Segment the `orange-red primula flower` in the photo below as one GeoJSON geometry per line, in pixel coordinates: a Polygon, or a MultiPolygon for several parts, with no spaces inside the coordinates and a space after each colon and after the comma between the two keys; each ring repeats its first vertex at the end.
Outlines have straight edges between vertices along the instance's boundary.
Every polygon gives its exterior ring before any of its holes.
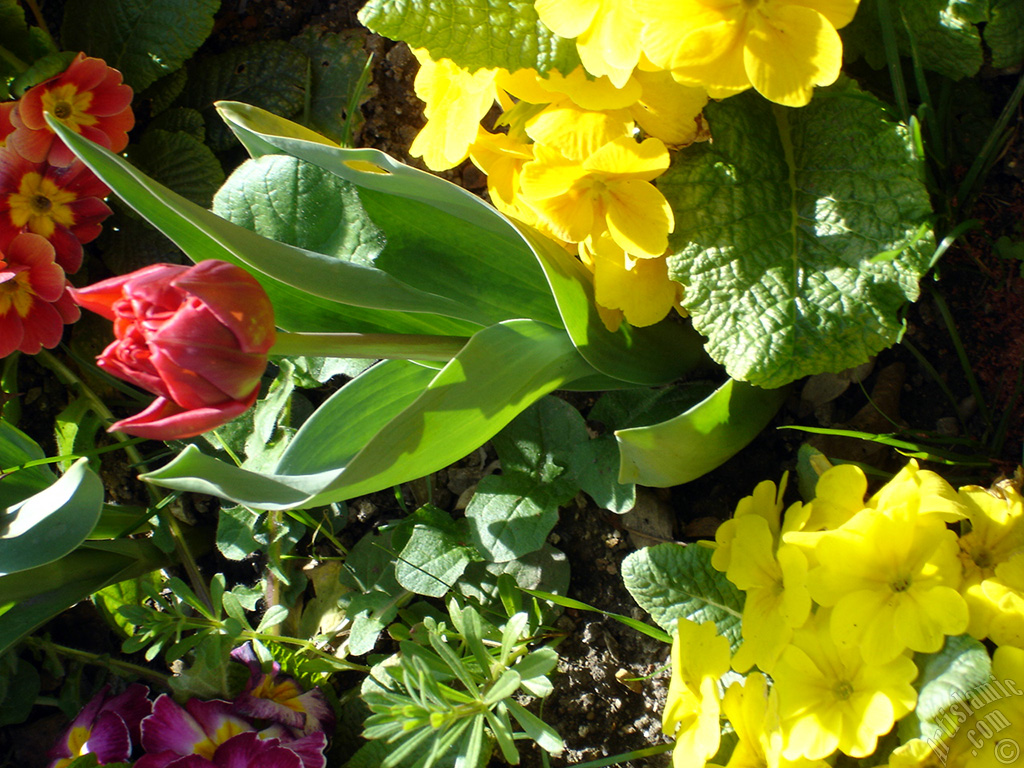
{"type": "Polygon", "coordinates": [[[29,232],[45,237],[56,250],[56,262],[68,274],[76,272],[82,263],[82,244],[94,240],[102,230],[101,222],[112,213],[102,199],[110,190],[79,160],[66,167],[60,167],[28,161],[10,149],[0,148],[0,252],[20,233],[29,232]]]}
{"type": "Polygon", "coordinates": [[[98,58],[87,57],[81,52],[63,73],[35,86],[25,93],[10,115],[14,130],[7,138],[7,145],[32,162],[48,162],[53,165],[68,166],[76,157],[56,135],[46,122],[45,114],[50,113],[70,129],[114,152],[121,152],[128,143],[127,133],[134,125],[134,116],[131,109],[132,89],[123,83],[121,73],[98,58]]]}
{"type": "Polygon", "coordinates": [[[5,146],[7,137],[13,132],[14,127],[11,121],[11,113],[18,102],[8,102],[0,103],[0,148],[5,146]]]}
{"type": "Polygon", "coordinates": [[[24,233],[16,236],[4,251],[0,251],[0,359],[17,350],[30,354],[36,354],[43,348],[53,348],[60,342],[64,325],[76,321],[81,314],[68,292],[69,284],[61,267],[55,263],[53,246],[39,235],[24,233]]]}

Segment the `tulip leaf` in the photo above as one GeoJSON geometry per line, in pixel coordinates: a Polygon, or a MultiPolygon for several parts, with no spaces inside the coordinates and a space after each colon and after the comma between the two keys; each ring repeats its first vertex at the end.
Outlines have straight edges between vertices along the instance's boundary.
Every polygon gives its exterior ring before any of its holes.
{"type": "Polygon", "coordinates": [[[378,151],[345,149],[311,140],[286,120],[274,117],[251,106],[228,102],[217,105],[223,117],[254,156],[281,152],[315,165],[356,186],[361,207],[383,235],[386,245],[374,261],[375,266],[407,284],[447,298],[472,311],[474,320],[488,325],[508,319],[529,318],[555,325],[562,323],[544,276],[533,254],[507,219],[478,197],[438,177],[403,164],[378,151]]]}
{"type": "Polygon", "coordinates": [[[0,523],[0,577],[49,563],[69,553],[86,539],[99,519],[102,508],[104,492],[102,481],[88,466],[88,459],[82,457],[62,477],[49,487],[17,504],[8,506],[0,523]]]}
{"type": "Polygon", "coordinates": [[[405,166],[379,151],[339,149],[302,127],[248,105],[227,102],[217,105],[222,115],[253,155],[283,152],[314,164],[358,185],[363,206],[392,242],[376,264],[405,282],[451,297],[466,306],[497,309],[495,320],[527,317],[567,328],[582,357],[607,377],[637,384],[663,384],[676,379],[703,357],[701,339],[687,326],[667,321],[649,328],[632,329],[625,323],[617,333],[606,332],[594,305],[592,284],[585,270],[557,246],[528,227],[517,225],[474,195],[436,176],[405,166]]]}
{"type": "Polygon", "coordinates": [[[0,508],[8,508],[45,489],[54,483],[57,477],[47,465],[40,464],[20,469],[25,463],[45,458],[45,453],[38,444],[11,424],[0,419],[0,508]]]}
{"type": "Polygon", "coordinates": [[[481,0],[471,3],[448,0],[371,0],[359,12],[359,20],[373,32],[392,39],[403,41],[415,48],[426,48],[434,59],[447,58],[470,70],[501,67],[511,71],[527,68],[543,73],[553,69],[567,75],[580,64],[574,42],[557,36],[540,22],[532,0],[481,0]]]}
{"type": "Polygon", "coordinates": [[[835,86],[817,91],[814,100],[802,109],[786,109],[750,92],[707,106],[706,114],[715,142],[694,145],[679,155],[658,184],[675,210],[676,228],[670,239],[670,275],[685,286],[684,303],[697,330],[708,337],[707,352],[734,378],[773,389],[809,374],[839,371],[862,363],[875,353],[899,340],[904,329],[901,307],[919,296],[918,280],[928,268],[934,244],[926,223],[931,215],[929,195],[922,179],[923,165],[906,126],[889,121],[884,105],[846,79],[835,86]]]}
{"type": "Polygon", "coordinates": [[[696,545],[686,546],[674,543],[665,543],[645,548],[629,555],[622,563],[622,575],[625,586],[640,606],[649,613],[657,624],[670,633],[674,631],[677,618],[684,618],[698,623],[714,621],[719,634],[728,638],[733,651],[741,644],[741,618],[745,596],[720,572],[711,566],[712,549],[696,545]]]}
{"type": "Polygon", "coordinates": [[[272,298],[277,324],[288,331],[339,331],[352,330],[394,332],[461,335],[480,327],[470,320],[460,322],[444,317],[431,317],[434,313],[456,317],[465,312],[455,302],[410,287],[381,271],[274,242],[227,221],[153,181],[120,158],[55,122],[55,131],[100,178],[195,261],[217,258],[257,271],[256,276],[272,298]],[[424,313],[410,318],[406,313],[424,313]]]}
{"type": "Polygon", "coordinates": [[[151,542],[138,539],[126,539],[110,542],[91,542],[52,562],[37,567],[0,577],[0,609],[3,619],[0,623],[0,656],[24,636],[58,614],[110,584],[133,578],[168,565],[171,560],[151,542]]]}
{"type": "Polygon", "coordinates": [[[220,462],[189,447],[168,465],[142,477],[161,486],[214,494],[257,509],[316,506],[373,492],[431,473],[457,461],[480,446],[538,398],[572,380],[593,374],[593,369],[580,358],[563,330],[532,321],[517,319],[478,332],[440,372],[403,361],[388,361],[372,368],[334,394],[301,426],[272,475],[260,475],[220,462]]]}
{"type": "Polygon", "coordinates": [[[619,482],[640,484],[655,487],[667,487],[686,483],[715,469],[748,444],[768,423],[784,402],[789,389],[766,390],[730,379],[710,395],[679,416],[653,425],[619,430],[615,434],[620,450],[619,482]]]}
{"type": "Polygon", "coordinates": [[[89,55],[104,59],[108,65],[121,71],[126,82],[138,91],[181,67],[206,39],[213,29],[214,15],[220,7],[218,0],[165,0],[155,3],[150,0],[69,0],[64,9],[64,23],[61,33],[63,48],[84,51],[89,55]]]}

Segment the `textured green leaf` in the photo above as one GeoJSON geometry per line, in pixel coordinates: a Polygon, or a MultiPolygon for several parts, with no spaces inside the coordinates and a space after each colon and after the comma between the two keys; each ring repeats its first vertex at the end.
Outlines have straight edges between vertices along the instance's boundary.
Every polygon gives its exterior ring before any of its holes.
{"type": "MultiPolygon", "coordinates": [[[[987,0],[887,0],[901,55],[909,58],[911,54],[911,36],[921,67],[955,79],[973,76],[981,67],[983,60],[980,34],[974,23],[984,20],[987,0]]],[[[862,0],[854,20],[841,31],[844,44],[844,58],[851,59],[862,54],[875,69],[885,67],[886,61],[882,41],[877,0],[862,0]]],[[[1012,4],[1018,0],[1008,0],[1012,4]]]]}
{"type": "Polygon", "coordinates": [[[1024,4],[1018,0],[991,0],[988,22],[983,31],[984,41],[992,51],[992,66],[998,68],[1010,68],[1021,64],[1024,60],[1024,4]]]}
{"type": "Polygon", "coordinates": [[[24,9],[17,0],[0,0],[0,99],[6,99],[11,96],[7,85],[21,70],[20,65],[30,65],[35,57],[24,9]],[[9,61],[8,55],[15,60],[9,61]]]}
{"type": "Polygon", "coordinates": [[[501,563],[474,562],[469,564],[457,587],[461,594],[484,605],[499,598],[498,578],[504,574],[510,575],[521,589],[538,589],[557,594],[565,594],[569,585],[570,570],[568,561],[564,553],[546,542],[541,548],[522,557],[501,563]]]}
{"type": "Polygon", "coordinates": [[[540,22],[531,0],[370,0],[359,13],[359,20],[377,34],[405,42],[415,48],[426,48],[434,59],[447,58],[469,70],[500,67],[512,71],[530,67],[544,73],[555,69],[566,75],[580,64],[574,42],[556,36],[540,22]]]}
{"type": "Polygon", "coordinates": [[[215,197],[213,211],[222,217],[272,240],[369,266],[385,246],[384,236],[367,215],[354,185],[312,164],[282,155],[267,155],[241,164],[215,197]]]}
{"type": "Polygon", "coordinates": [[[461,577],[467,565],[480,556],[466,543],[467,537],[464,525],[460,525],[446,512],[431,505],[426,505],[402,521],[396,528],[393,538],[395,548],[401,548],[395,560],[395,576],[399,584],[409,591],[432,597],[443,597],[461,577]]]}
{"type": "Polygon", "coordinates": [[[189,133],[150,128],[143,135],[140,141],[129,146],[127,153],[128,159],[145,174],[194,203],[203,207],[209,207],[217,190],[224,181],[223,169],[211,149],[189,133]]]}
{"type": "Polygon", "coordinates": [[[88,466],[88,460],[84,458],[79,460],[54,484],[19,503],[6,508],[0,540],[0,576],[30,569],[55,561],[73,550],[87,538],[100,516],[104,494],[102,481],[88,466]]]}
{"type": "Polygon", "coordinates": [[[147,131],[157,129],[170,132],[182,132],[200,142],[205,142],[206,133],[205,122],[201,113],[197,110],[181,107],[178,107],[161,112],[147,125],[147,131]]]}
{"type": "Polygon", "coordinates": [[[181,105],[202,111],[207,120],[208,142],[215,151],[225,150],[236,143],[231,133],[216,116],[214,102],[227,99],[244,101],[283,117],[291,117],[303,108],[307,92],[310,59],[305,53],[283,41],[263,41],[246,46],[231,49],[221,54],[191,61],[188,68],[189,87],[184,91],[180,100],[181,105]]]}
{"type": "Polygon", "coordinates": [[[684,302],[698,331],[708,336],[707,351],[737,379],[772,389],[812,373],[844,370],[899,340],[905,326],[897,313],[905,301],[918,298],[918,280],[927,268],[933,239],[918,234],[931,213],[928,193],[921,179],[922,165],[905,126],[889,121],[883,105],[845,79],[829,89],[819,90],[809,106],[794,110],[771,104],[752,91],[708,106],[706,113],[715,141],[684,150],[658,183],[675,210],[676,228],[671,238],[670,275],[686,287],[684,302]],[[888,260],[873,260],[892,251],[900,254],[888,260]]]}
{"type": "Polygon", "coordinates": [[[159,78],[180,68],[208,37],[213,28],[214,15],[219,8],[219,0],[69,0],[64,9],[64,21],[61,35],[64,48],[85,51],[88,55],[101,58],[122,72],[125,82],[137,90],[145,88],[159,78]]]}
{"type": "Polygon", "coordinates": [[[650,613],[656,623],[670,633],[674,631],[676,619],[683,618],[696,622],[715,621],[719,634],[728,638],[734,652],[741,642],[740,624],[744,600],[742,593],[711,565],[712,549],[697,544],[688,546],[669,543],[645,548],[627,556],[622,565],[622,576],[627,589],[642,608],[650,613]]]}
{"type": "Polygon", "coordinates": [[[356,656],[371,651],[381,631],[396,615],[401,604],[409,599],[409,595],[398,583],[395,577],[395,553],[391,544],[393,529],[367,534],[353,547],[345,561],[345,568],[341,574],[341,581],[355,591],[346,609],[346,613],[353,623],[349,639],[349,651],[356,656]]]}
{"type": "Polygon", "coordinates": [[[259,543],[254,536],[254,532],[259,520],[259,515],[245,507],[238,505],[223,505],[220,510],[218,516],[216,539],[217,548],[223,556],[230,560],[240,561],[259,549],[259,543]]]}
{"type": "Polygon", "coordinates": [[[964,705],[970,706],[970,699],[980,695],[985,704],[989,702],[985,694],[993,694],[998,698],[999,694],[991,679],[991,659],[984,645],[966,634],[955,637],[947,637],[942,649],[933,654],[919,654],[914,658],[921,672],[914,684],[918,691],[918,702],[913,714],[901,726],[901,735],[932,737],[936,731],[943,733],[956,730],[958,725],[957,713],[965,716],[971,714],[964,705]]]}
{"type": "Polygon", "coordinates": [[[558,519],[558,507],[573,497],[577,486],[571,477],[548,474],[546,479],[520,473],[482,478],[466,511],[472,537],[478,549],[492,561],[503,562],[524,556],[541,548],[558,519]]]}
{"type": "Polygon", "coordinates": [[[347,111],[368,58],[365,48],[366,32],[361,30],[346,30],[339,33],[331,32],[322,26],[314,24],[305,28],[301,34],[291,39],[290,44],[298,48],[308,55],[311,61],[311,93],[309,113],[309,121],[312,128],[336,142],[342,139],[346,123],[351,118],[350,126],[353,136],[357,133],[363,121],[361,113],[357,108],[351,117],[347,111]]]}

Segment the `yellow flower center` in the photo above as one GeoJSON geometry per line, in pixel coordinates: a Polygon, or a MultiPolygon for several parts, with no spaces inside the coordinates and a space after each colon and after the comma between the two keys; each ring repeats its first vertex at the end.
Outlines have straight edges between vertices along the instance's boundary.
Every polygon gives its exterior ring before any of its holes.
{"type": "Polygon", "coordinates": [[[75,193],[62,189],[52,181],[35,172],[24,174],[17,192],[8,197],[11,222],[17,228],[28,226],[29,231],[49,239],[58,225],[66,227],[74,226],[75,216],[68,204],[75,201],[78,197],[75,193]]]}
{"type": "Polygon", "coordinates": [[[833,690],[834,696],[841,701],[845,701],[850,698],[854,691],[853,685],[846,681],[840,681],[833,690]]]}
{"type": "Polygon", "coordinates": [[[0,315],[5,315],[13,308],[21,318],[26,317],[32,306],[35,295],[30,283],[28,269],[14,274],[13,278],[0,283],[0,315]]]}
{"type": "Polygon", "coordinates": [[[900,593],[906,591],[911,585],[911,577],[903,576],[890,583],[889,585],[893,592],[900,593]]]}
{"type": "Polygon", "coordinates": [[[73,84],[65,84],[46,91],[42,96],[42,106],[44,111],[52,114],[63,123],[77,133],[81,133],[80,126],[92,126],[97,122],[97,118],[87,112],[93,99],[92,91],[79,92],[73,84]]]}

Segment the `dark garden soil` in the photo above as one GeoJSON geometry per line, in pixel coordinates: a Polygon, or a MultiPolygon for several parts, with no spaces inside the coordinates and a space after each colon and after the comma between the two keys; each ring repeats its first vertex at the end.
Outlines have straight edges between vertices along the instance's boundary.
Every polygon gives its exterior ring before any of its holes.
{"type": "MultiPolygon", "coordinates": [[[[757,483],[795,469],[797,450],[807,435],[778,427],[797,425],[837,427],[879,433],[904,428],[919,437],[972,438],[978,445],[962,447],[986,463],[978,468],[933,466],[952,482],[988,483],[1002,473],[1011,475],[1021,460],[1023,413],[1018,381],[1024,360],[1024,261],[1008,257],[1010,244],[1024,240],[1024,140],[1020,113],[1009,146],[996,163],[971,212],[981,223],[943,257],[936,280],[926,279],[921,300],[907,309],[907,338],[933,371],[903,346],[883,352],[853,383],[832,375],[796,385],[783,409],[757,440],[716,471],[691,484],[667,490],[642,490],[637,511],[620,517],[597,508],[582,494],[565,508],[550,541],[565,553],[573,570],[569,596],[608,611],[647,618],[624,589],[619,571],[623,558],[639,546],[660,541],[689,541],[713,537],[716,526],[757,483]],[[947,302],[986,403],[996,422],[1005,416],[1005,435],[994,453],[984,408],[972,392],[935,296],[947,302]]],[[[597,614],[569,610],[555,625],[565,634],[555,689],[541,713],[564,737],[568,751],[551,761],[556,767],[661,744],[660,719],[667,683],[667,647],[597,614]]],[[[373,84],[358,144],[377,148],[415,165],[405,152],[423,122],[421,106],[411,90],[417,64],[406,47],[366,33],[366,48],[374,54],[373,84]]],[[[292,37],[313,21],[333,31],[356,28],[359,0],[224,0],[215,33],[204,49],[214,53],[244,42],[292,37]]],[[[52,744],[65,721],[53,714],[0,731],[0,765],[44,766],[43,751],[52,744]]],[[[47,448],[54,415],[67,403],[63,388],[28,362],[24,367],[26,429],[47,448]]],[[[49,629],[55,639],[93,651],[117,653],[119,644],[86,604],[57,619],[49,629]]],[[[860,461],[892,472],[906,460],[888,448],[850,439],[815,438],[812,442],[829,456],[860,461]]],[[[391,494],[353,501],[353,530],[365,530],[403,514],[391,494]]],[[[133,471],[113,454],[103,461],[110,497],[123,503],[142,500],[133,471]]],[[[435,479],[434,502],[454,512],[458,498],[474,482],[473,471],[453,471],[435,479]]],[[[982,85],[993,93],[993,113],[998,111],[1016,80],[1014,73],[993,73],[982,85]]],[[[468,164],[445,176],[476,192],[484,189],[483,177],[468,164]]],[[[199,518],[214,515],[215,504],[204,499],[190,503],[199,518]]],[[[668,754],[632,762],[636,766],[667,765],[668,754]]],[[[526,765],[540,765],[538,754],[526,752],[526,765]]]]}

